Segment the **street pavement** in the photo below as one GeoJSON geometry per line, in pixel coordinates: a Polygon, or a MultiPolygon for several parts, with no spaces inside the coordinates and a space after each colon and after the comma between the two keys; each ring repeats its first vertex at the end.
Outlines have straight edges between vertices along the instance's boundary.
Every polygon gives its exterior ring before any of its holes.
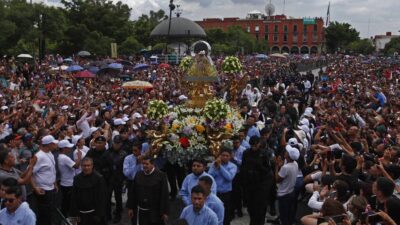
{"type": "MultiPolygon", "coordinates": [[[[179,199],[177,199],[173,201],[170,201],[170,210],[169,221],[167,225],[174,225],[174,221],[179,218],[179,216],[181,212],[184,207],[183,202],[179,199]]],[[[245,208],[241,211],[243,211],[243,217],[235,217],[233,221],[232,220],[231,225],[248,225],[250,220],[246,209],[245,208]]],[[[297,217],[297,222],[303,216],[311,213],[310,209],[307,206],[305,201],[300,201],[298,204],[298,209],[296,219],[297,217]]],[[[119,225],[130,225],[130,221],[128,217],[127,216],[127,211],[125,208],[124,211],[122,215],[122,219],[120,223],[117,224],[119,225]]],[[[278,224],[270,221],[275,219],[272,217],[267,213],[266,221],[265,225],[276,224],[278,224]]],[[[124,195],[124,204],[125,206],[126,199],[126,195],[124,195]]],[[[111,222],[109,222],[109,225],[114,224],[111,222]]]]}

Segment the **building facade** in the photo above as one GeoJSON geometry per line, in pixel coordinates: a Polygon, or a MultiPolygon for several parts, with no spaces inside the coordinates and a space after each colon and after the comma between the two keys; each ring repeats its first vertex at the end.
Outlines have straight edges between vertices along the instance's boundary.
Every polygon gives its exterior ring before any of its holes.
{"type": "Polygon", "coordinates": [[[288,18],[284,15],[263,16],[259,11],[253,11],[248,14],[247,18],[243,19],[237,18],[225,18],[221,19],[217,18],[206,18],[201,21],[196,22],[205,29],[221,29],[225,31],[232,26],[241,26],[244,31],[249,33],[258,40],[265,40],[268,44],[271,53],[311,54],[321,53],[322,50],[323,52],[325,39],[324,22],[322,18],[288,18]]]}
{"type": "Polygon", "coordinates": [[[394,38],[400,37],[400,35],[392,35],[392,33],[390,32],[386,32],[386,35],[375,35],[374,39],[373,40],[377,53],[378,52],[384,49],[387,43],[388,43],[394,38]]]}

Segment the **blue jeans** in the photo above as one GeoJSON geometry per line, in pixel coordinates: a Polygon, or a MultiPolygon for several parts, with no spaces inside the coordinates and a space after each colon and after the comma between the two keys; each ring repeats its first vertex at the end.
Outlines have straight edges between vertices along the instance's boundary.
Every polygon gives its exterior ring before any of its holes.
{"type": "MultiPolygon", "coordinates": [[[[295,215],[294,208],[294,192],[290,193],[283,196],[278,196],[279,211],[279,215],[281,223],[281,225],[292,225],[294,221],[295,215]]],[[[295,202],[296,205],[298,203],[296,202],[295,202]]]]}

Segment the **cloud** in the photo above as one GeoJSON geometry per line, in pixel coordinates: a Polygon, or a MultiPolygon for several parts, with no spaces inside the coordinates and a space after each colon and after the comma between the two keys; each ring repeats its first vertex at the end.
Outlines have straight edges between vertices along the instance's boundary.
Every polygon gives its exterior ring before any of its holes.
{"type": "Polygon", "coordinates": [[[198,3],[201,7],[206,8],[204,7],[209,7],[213,2],[213,0],[182,0],[185,2],[194,3],[198,3]]]}

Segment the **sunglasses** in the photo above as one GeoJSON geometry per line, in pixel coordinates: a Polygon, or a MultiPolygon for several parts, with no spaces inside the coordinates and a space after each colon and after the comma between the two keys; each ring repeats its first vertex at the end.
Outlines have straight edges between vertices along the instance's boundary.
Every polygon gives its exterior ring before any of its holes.
{"type": "Polygon", "coordinates": [[[4,201],[5,203],[10,202],[8,203],[12,203],[17,199],[11,198],[5,198],[4,201]]]}

